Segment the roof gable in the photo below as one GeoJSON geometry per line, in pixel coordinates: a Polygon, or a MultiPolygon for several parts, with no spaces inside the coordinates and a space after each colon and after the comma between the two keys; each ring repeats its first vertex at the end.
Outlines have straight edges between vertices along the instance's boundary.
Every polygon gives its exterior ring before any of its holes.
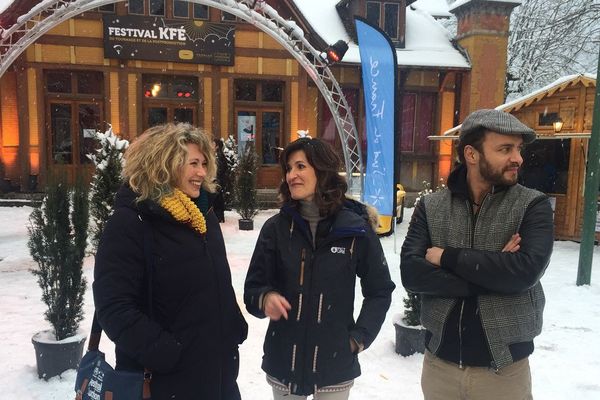
{"type": "MultiPolygon", "coordinates": [[[[562,77],[544,87],[533,92],[496,107],[496,109],[507,112],[512,113],[520,110],[555,94],[564,91],[565,89],[580,85],[586,87],[596,87],[596,74],[575,74],[562,77]]],[[[457,125],[443,133],[439,138],[448,137],[452,138],[457,136],[462,125],[457,125]]]]}
{"type": "Polygon", "coordinates": [[[518,98],[497,107],[496,109],[510,112],[517,111],[524,107],[528,106],[545,98],[553,95],[566,89],[580,84],[585,87],[596,86],[596,76],[591,74],[575,74],[562,77],[546,86],[531,93],[518,98]]]}

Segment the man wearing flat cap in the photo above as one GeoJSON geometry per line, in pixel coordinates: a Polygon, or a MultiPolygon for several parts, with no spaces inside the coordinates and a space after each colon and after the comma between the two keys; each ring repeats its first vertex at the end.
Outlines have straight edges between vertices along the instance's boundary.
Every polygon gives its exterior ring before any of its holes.
{"type": "Polygon", "coordinates": [[[421,321],[426,330],[426,349],[421,380],[425,400],[494,399],[513,400],[532,399],[530,370],[528,358],[534,349],[533,339],[541,332],[545,299],[540,280],[549,262],[553,244],[553,216],[548,198],[543,193],[518,185],[518,171],[523,161],[521,154],[524,144],[535,141],[535,132],[510,114],[490,108],[472,112],[463,122],[457,147],[460,163],[448,177],[448,188],[423,197],[416,207],[402,248],[400,269],[403,284],[408,291],[421,294],[421,321]]]}

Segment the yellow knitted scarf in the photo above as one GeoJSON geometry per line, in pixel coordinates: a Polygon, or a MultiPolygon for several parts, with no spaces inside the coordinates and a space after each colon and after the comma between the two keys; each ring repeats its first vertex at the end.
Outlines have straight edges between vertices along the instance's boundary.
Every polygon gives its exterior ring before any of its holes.
{"type": "Polygon", "coordinates": [[[204,234],[207,230],[206,225],[206,221],[203,215],[196,205],[191,200],[188,196],[178,189],[174,189],[173,194],[165,197],[160,201],[160,205],[174,217],[177,221],[188,224],[195,230],[201,234],[204,234]]]}

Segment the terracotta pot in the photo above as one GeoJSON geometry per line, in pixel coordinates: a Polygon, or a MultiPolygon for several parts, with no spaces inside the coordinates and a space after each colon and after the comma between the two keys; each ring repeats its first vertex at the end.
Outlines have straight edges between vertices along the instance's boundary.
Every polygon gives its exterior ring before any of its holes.
{"type": "Polygon", "coordinates": [[[58,341],[54,340],[52,331],[44,331],[36,334],[31,338],[35,349],[38,374],[38,378],[47,380],[69,369],[76,369],[78,366],[83,354],[83,350],[86,339],[85,335],[77,335],[58,341]]]}

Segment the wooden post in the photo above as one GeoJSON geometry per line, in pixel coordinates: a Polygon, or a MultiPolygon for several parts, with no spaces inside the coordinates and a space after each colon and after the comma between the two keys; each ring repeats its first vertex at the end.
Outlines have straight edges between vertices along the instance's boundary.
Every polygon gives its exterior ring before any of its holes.
{"type": "MultiPolygon", "coordinates": [[[[595,100],[593,110],[593,121],[590,141],[588,149],[586,175],[584,190],[584,213],[577,278],[576,284],[579,286],[584,285],[589,285],[591,281],[591,265],[592,261],[595,236],[595,228],[597,211],[598,191],[600,179],[600,88],[597,82],[596,87],[595,100]]],[[[597,78],[600,77],[600,59],[599,57],[597,78]]]]}

